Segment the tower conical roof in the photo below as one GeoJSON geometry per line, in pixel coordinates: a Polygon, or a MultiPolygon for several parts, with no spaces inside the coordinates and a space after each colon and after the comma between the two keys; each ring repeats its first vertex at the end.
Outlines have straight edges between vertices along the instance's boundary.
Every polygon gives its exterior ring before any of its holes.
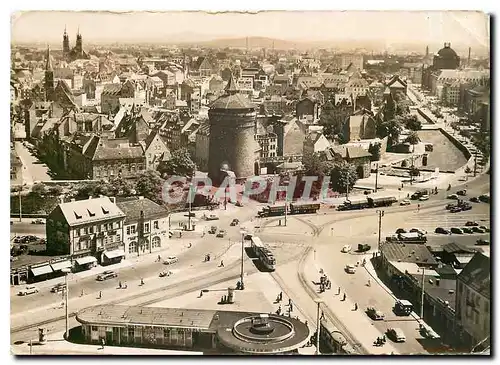
{"type": "Polygon", "coordinates": [[[237,86],[232,73],[231,74],[231,75],[227,85],[226,84],[225,90],[227,94],[235,94],[239,92],[239,90],[237,86]]]}
{"type": "Polygon", "coordinates": [[[50,48],[48,45],[46,55],[46,65],[45,70],[48,71],[53,71],[53,69],[50,54],[50,48]]]}

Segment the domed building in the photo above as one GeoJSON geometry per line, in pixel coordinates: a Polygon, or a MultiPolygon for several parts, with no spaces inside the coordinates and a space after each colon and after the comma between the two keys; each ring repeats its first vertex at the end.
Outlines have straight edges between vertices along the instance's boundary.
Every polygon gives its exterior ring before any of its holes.
{"type": "Polygon", "coordinates": [[[212,104],[208,112],[210,127],[210,133],[208,167],[208,175],[215,184],[220,183],[227,174],[227,170],[233,171],[236,179],[244,179],[254,175],[259,171],[258,155],[259,147],[254,137],[255,132],[256,114],[255,107],[246,96],[240,94],[232,75],[225,89],[225,93],[212,104]]]}
{"type": "Polygon", "coordinates": [[[452,48],[450,43],[444,43],[444,48],[438,51],[438,53],[434,56],[433,63],[434,69],[438,70],[443,69],[457,69],[460,64],[460,58],[452,48]]]}

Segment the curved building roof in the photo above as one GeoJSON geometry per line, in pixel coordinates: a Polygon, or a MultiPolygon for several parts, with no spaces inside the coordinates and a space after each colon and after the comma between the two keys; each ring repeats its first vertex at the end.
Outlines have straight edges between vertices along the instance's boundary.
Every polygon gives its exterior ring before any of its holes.
{"type": "Polygon", "coordinates": [[[220,97],[211,104],[210,109],[231,109],[235,110],[246,109],[255,109],[255,107],[245,95],[240,94],[235,81],[233,75],[231,75],[230,79],[225,89],[225,94],[220,97]]]}
{"type": "Polygon", "coordinates": [[[451,44],[449,43],[445,43],[443,48],[442,49],[438,51],[438,55],[442,58],[449,59],[453,59],[457,58],[457,55],[455,51],[451,48],[451,44]]]}

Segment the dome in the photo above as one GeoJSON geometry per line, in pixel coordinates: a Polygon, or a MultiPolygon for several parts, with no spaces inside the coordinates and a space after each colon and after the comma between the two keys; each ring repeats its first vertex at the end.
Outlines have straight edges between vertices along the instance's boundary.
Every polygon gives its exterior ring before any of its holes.
{"type": "Polygon", "coordinates": [[[233,76],[231,75],[230,79],[225,89],[225,94],[218,98],[215,102],[211,104],[210,109],[233,109],[237,110],[242,109],[255,109],[255,107],[245,95],[240,94],[235,82],[233,76]]]}
{"type": "Polygon", "coordinates": [[[445,43],[443,48],[440,50],[438,52],[439,57],[446,59],[455,59],[458,57],[455,51],[451,48],[451,44],[449,43],[445,43]]]}

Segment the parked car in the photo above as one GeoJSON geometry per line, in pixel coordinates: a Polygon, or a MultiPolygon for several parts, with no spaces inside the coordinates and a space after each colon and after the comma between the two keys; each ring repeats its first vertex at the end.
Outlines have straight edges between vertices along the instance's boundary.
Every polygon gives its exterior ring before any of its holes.
{"type": "Polygon", "coordinates": [[[46,223],[41,219],[39,218],[37,219],[32,220],[32,222],[30,223],[35,224],[40,224],[42,225],[46,223]]]}
{"type": "Polygon", "coordinates": [[[230,226],[235,226],[239,224],[239,220],[236,218],[235,218],[231,221],[230,226]]]}
{"type": "Polygon", "coordinates": [[[469,227],[465,227],[461,228],[463,232],[468,234],[472,234],[474,233],[472,229],[469,227]]]}
{"type": "Polygon", "coordinates": [[[456,194],[451,194],[447,196],[447,200],[448,199],[458,200],[458,195],[456,194]]]}
{"type": "Polygon", "coordinates": [[[462,234],[464,233],[463,230],[457,227],[453,227],[452,229],[451,227],[451,233],[458,234],[462,234]]]}
{"type": "Polygon", "coordinates": [[[387,336],[395,342],[405,342],[406,340],[406,338],[403,331],[399,328],[389,328],[387,331],[387,336]]]}
{"type": "Polygon", "coordinates": [[[442,227],[438,227],[435,229],[435,233],[442,234],[449,234],[452,233],[448,230],[442,227]]]}
{"type": "Polygon", "coordinates": [[[490,232],[490,229],[483,225],[479,226],[479,228],[481,228],[485,230],[485,232],[490,232]]]}
{"type": "Polygon", "coordinates": [[[119,275],[113,271],[109,270],[108,271],[104,271],[104,272],[98,275],[97,276],[97,281],[104,281],[110,279],[115,278],[119,275]]]}
{"type": "Polygon", "coordinates": [[[457,192],[456,194],[460,196],[466,196],[466,189],[461,190],[457,191],[457,192]]]}
{"type": "Polygon", "coordinates": [[[51,288],[51,292],[54,293],[58,293],[64,291],[66,287],[66,284],[64,283],[58,283],[53,287],[51,288]]]}
{"type": "Polygon", "coordinates": [[[486,233],[486,232],[483,228],[475,226],[473,228],[472,226],[472,231],[476,233],[486,233]]]}
{"type": "Polygon", "coordinates": [[[457,206],[450,209],[451,214],[452,213],[457,213],[462,211],[462,207],[459,207],[457,206]]]}
{"type": "Polygon", "coordinates": [[[221,229],[222,230],[219,230],[216,236],[216,237],[221,238],[222,238],[226,235],[226,231],[221,229]]]}
{"type": "Polygon", "coordinates": [[[425,201],[429,200],[429,195],[422,195],[419,199],[419,201],[425,201]]]}
{"type": "Polygon", "coordinates": [[[341,250],[342,253],[347,253],[351,251],[352,249],[353,248],[349,245],[344,245],[341,250]]]}
{"type": "Polygon", "coordinates": [[[178,257],[174,256],[169,256],[164,260],[164,264],[166,265],[170,265],[178,262],[179,261],[178,257]]]}
{"type": "Polygon", "coordinates": [[[358,244],[358,247],[357,252],[366,252],[370,250],[371,248],[372,247],[368,244],[358,244]]]}
{"type": "Polygon", "coordinates": [[[239,207],[243,207],[243,204],[239,201],[238,200],[235,204],[235,206],[239,207]]]}
{"type": "Polygon", "coordinates": [[[251,240],[253,235],[251,234],[247,234],[244,236],[244,240],[251,240]]]}
{"type": "Polygon", "coordinates": [[[450,203],[448,204],[444,207],[448,210],[453,209],[451,208],[457,207],[457,205],[453,203],[450,203]]]}
{"type": "Polygon", "coordinates": [[[411,201],[409,199],[405,199],[400,202],[400,206],[406,206],[411,204],[411,201]]]}
{"type": "Polygon", "coordinates": [[[469,202],[480,203],[480,201],[478,197],[472,197],[469,199],[471,201],[469,202]]]}
{"type": "Polygon", "coordinates": [[[478,198],[481,202],[490,203],[490,198],[489,194],[483,194],[478,197],[478,198]]]}
{"type": "Polygon", "coordinates": [[[29,285],[25,287],[18,292],[18,295],[23,296],[25,296],[31,294],[38,293],[39,291],[37,287],[33,285],[29,285]]]}
{"type": "Polygon", "coordinates": [[[211,226],[208,232],[210,234],[215,234],[217,231],[217,226],[211,226]]]}
{"type": "Polygon", "coordinates": [[[465,224],[465,226],[470,227],[475,226],[479,226],[479,224],[477,222],[473,221],[467,221],[465,224]]]}
{"type": "Polygon", "coordinates": [[[472,205],[469,204],[469,203],[465,203],[461,205],[462,212],[463,211],[471,210],[472,209],[472,205]]]}
{"type": "Polygon", "coordinates": [[[408,232],[413,233],[420,233],[418,234],[423,235],[427,234],[427,232],[421,229],[415,228],[413,228],[408,232]]]}
{"type": "Polygon", "coordinates": [[[375,320],[384,320],[385,316],[384,313],[378,310],[374,307],[368,307],[366,311],[367,315],[372,319],[375,320]]]}
{"type": "Polygon", "coordinates": [[[406,233],[408,232],[406,230],[402,228],[398,228],[395,233],[397,234],[406,233]]]}
{"type": "Polygon", "coordinates": [[[350,274],[354,274],[356,272],[356,268],[355,265],[353,265],[349,264],[345,266],[345,271],[350,274]]]}
{"type": "Polygon", "coordinates": [[[489,245],[490,243],[490,241],[488,240],[483,239],[479,239],[476,241],[476,245],[489,245]]]}
{"type": "Polygon", "coordinates": [[[219,217],[217,215],[213,214],[209,214],[208,216],[206,215],[204,216],[205,220],[209,220],[207,221],[214,220],[219,220],[219,217]]]}

